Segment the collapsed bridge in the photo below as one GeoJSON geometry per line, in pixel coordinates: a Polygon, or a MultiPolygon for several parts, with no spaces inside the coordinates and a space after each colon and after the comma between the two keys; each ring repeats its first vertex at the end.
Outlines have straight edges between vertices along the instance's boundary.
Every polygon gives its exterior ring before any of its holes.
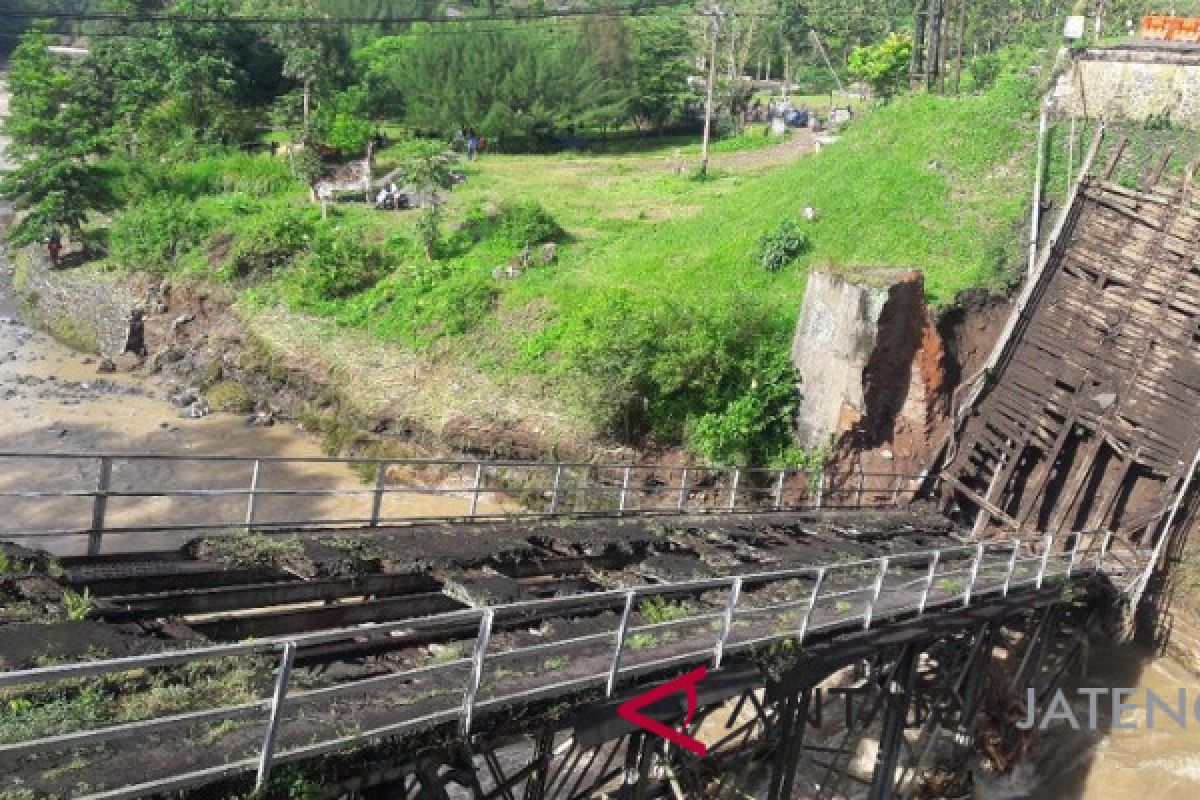
{"type": "Polygon", "coordinates": [[[351,463],[366,483],[338,490],[311,481],[299,460],[4,453],[1,484],[7,560],[0,693],[13,721],[0,726],[0,790],[19,797],[228,797],[256,786],[285,797],[289,781],[308,780],[319,797],[548,799],[753,796],[767,799],[953,795],[982,742],[994,769],[1009,767],[1020,749],[1013,696],[1028,686],[1045,696],[1084,655],[1086,636],[1114,606],[1135,604],[1195,513],[1200,272],[1194,164],[1173,173],[1168,153],[1131,188],[1112,179],[1127,145],[1110,143],[1108,167],[1089,169],[1104,140],[1101,128],[1080,182],[987,368],[969,387],[946,445],[927,476],[557,464],[541,465],[366,460],[351,463]],[[681,751],[619,719],[616,704],[699,665],[709,668],[692,717],[674,696],[648,712],[711,745],[705,758],[681,751]],[[462,508],[434,521],[409,502],[420,493],[457,498],[462,508]],[[43,609],[60,598],[72,619],[48,623],[43,609]]]}

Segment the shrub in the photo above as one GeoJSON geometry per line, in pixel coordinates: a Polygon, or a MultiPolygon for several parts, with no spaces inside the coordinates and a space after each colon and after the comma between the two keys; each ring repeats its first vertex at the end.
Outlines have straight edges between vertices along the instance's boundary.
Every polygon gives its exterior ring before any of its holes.
{"type": "Polygon", "coordinates": [[[213,410],[235,413],[247,413],[254,410],[254,401],[248,390],[241,385],[233,381],[222,381],[213,386],[206,394],[206,399],[213,410]]]}
{"type": "Polygon", "coordinates": [[[549,213],[537,202],[525,202],[505,206],[501,208],[496,220],[498,236],[513,245],[519,247],[545,242],[561,240],[565,232],[549,213]]]}
{"type": "Polygon", "coordinates": [[[689,431],[688,446],[710,462],[728,464],[759,464],[781,460],[794,449],[791,445],[798,398],[796,372],[784,351],[759,356],[759,363],[764,362],[743,393],[730,400],[722,410],[705,414],[696,420],[689,431]]]}
{"type": "Polygon", "coordinates": [[[179,203],[171,198],[157,197],[127,210],[115,217],[109,236],[109,254],[113,261],[124,267],[158,271],[168,270],[180,255],[196,246],[206,236],[211,221],[193,206],[179,203]]]}
{"type": "Polygon", "coordinates": [[[638,608],[639,614],[650,624],[657,624],[677,621],[685,619],[694,613],[692,608],[684,601],[673,602],[661,596],[656,596],[643,601],[638,608]]]}
{"type": "Polygon", "coordinates": [[[378,245],[367,240],[363,231],[341,226],[322,226],[314,235],[309,252],[297,259],[289,276],[286,294],[292,307],[313,310],[325,302],[348,297],[372,286],[388,273],[390,268],[384,253],[378,245]]]}
{"type": "Polygon", "coordinates": [[[94,607],[89,589],[85,588],[81,594],[66,589],[63,594],[63,601],[68,620],[79,621],[87,619],[94,607]]]}
{"type": "Polygon", "coordinates": [[[357,154],[363,152],[373,133],[370,121],[348,112],[338,112],[333,117],[326,140],[328,145],[345,154],[357,154]]]}
{"type": "Polygon", "coordinates": [[[225,255],[222,271],[228,279],[264,276],[283,266],[307,246],[313,235],[319,216],[317,209],[310,206],[297,206],[290,204],[268,205],[260,212],[235,218],[223,233],[213,237],[210,249],[215,257],[221,258],[219,251],[224,236],[233,241],[232,249],[225,255]]]}
{"type": "Polygon", "coordinates": [[[788,266],[809,249],[810,243],[807,236],[793,219],[785,219],[775,230],[762,235],[758,241],[758,262],[764,268],[773,272],[788,266]]]}

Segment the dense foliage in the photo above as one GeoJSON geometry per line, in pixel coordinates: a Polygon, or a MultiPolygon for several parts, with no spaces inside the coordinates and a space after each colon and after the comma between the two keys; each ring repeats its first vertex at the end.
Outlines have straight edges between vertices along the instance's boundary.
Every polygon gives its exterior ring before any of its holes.
{"type": "Polygon", "coordinates": [[[912,37],[893,32],[876,44],[857,48],[851,53],[848,64],[850,73],[866,82],[871,88],[874,95],[885,99],[891,97],[907,82],[912,52],[912,37]]]}
{"type": "Polygon", "coordinates": [[[26,35],[13,57],[7,85],[13,94],[4,130],[12,139],[6,153],[18,166],[0,179],[0,192],[14,199],[17,210],[25,212],[9,232],[9,239],[18,245],[37,241],[54,229],[80,239],[89,208],[107,207],[108,198],[92,164],[87,161],[88,154],[103,148],[103,133],[90,115],[90,104],[74,67],[58,63],[46,49],[52,40],[47,34],[36,30],[26,35]]]}

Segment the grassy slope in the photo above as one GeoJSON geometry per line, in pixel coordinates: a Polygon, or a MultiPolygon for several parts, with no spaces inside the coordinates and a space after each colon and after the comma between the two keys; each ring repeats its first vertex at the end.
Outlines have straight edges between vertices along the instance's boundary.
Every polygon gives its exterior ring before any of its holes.
{"type": "MultiPolygon", "coordinates": [[[[947,305],[962,288],[1003,285],[1020,259],[1020,240],[1033,166],[1034,123],[1028,112],[1029,96],[1001,92],[958,100],[934,97],[908,97],[859,121],[842,140],[813,157],[750,173],[727,173],[704,185],[662,171],[661,165],[643,164],[631,175],[626,165],[602,159],[562,159],[549,166],[519,158],[484,162],[466,195],[536,198],[553,211],[577,239],[557,268],[532,272],[505,290],[498,317],[483,336],[469,336],[449,346],[455,358],[498,367],[509,375],[541,367],[521,354],[553,355],[588,331],[606,295],[633,299],[628,313],[652,315],[666,306],[681,310],[675,315],[702,327],[711,309],[738,309],[761,320],[752,334],[774,341],[770,346],[786,350],[809,268],[822,263],[857,272],[872,267],[914,267],[925,271],[930,301],[947,305]],[[820,210],[820,220],[807,225],[814,248],[793,267],[772,275],[753,261],[757,238],[808,204],[820,210]]],[[[551,375],[549,393],[574,399],[571,373],[551,375]]]]}
{"type": "MultiPolygon", "coordinates": [[[[454,242],[449,255],[429,265],[411,244],[414,214],[382,214],[360,206],[340,206],[329,223],[345,238],[383,242],[396,267],[374,286],[348,298],[305,304],[319,318],[282,312],[277,301],[294,302],[304,277],[284,265],[256,289],[248,308],[252,324],[269,344],[307,364],[321,350],[365,411],[391,403],[390,412],[436,429],[448,416],[525,421],[543,431],[580,440],[611,431],[635,401],[650,419],[639,426],[674,440],[687,420],[721,410],[762,376],[762,354],[785,354],[809,268],[822,263],[848,270],[903,266],[925,270],[930,300],[945,305],[962,288],[1003,283],[1016,260],[1033,165],[1034,99],[1022,82],[985,95],[955,99],[908,96],[860,118],[840,141],[814,156],[800,157],[795,143],[764,150],[760,133],[716,143],[712,180],[694,181],[696,144],[670,140],[648,150],[596,156],[490,156],[466,167],[470,179],[453,193],[448,212],[454,222],[471,207],[534,199],[548,210],[569,233],[556,265],[529,271],[517,281],[495,282],[490,272],[513,256],[514,248],[499,241],[454,242]],[[820,210],[820,220],[805,224],[813,249],[792,267],[770,274],[755,263],[756,239],[809,204],[820,210]],[[389,350],[404,357],[396,369],[371,369],[389,350]],[[344,329],[362,328],[367,339],[344,329]]],[[[275,186],[275,170],[263,169],[263,201],[228,195],[202,197],[191,204],[216,221],[202,243],[176,261],[173,269],[227,281],[221,261],[240,246],[261,239],[258,222],[291,214],[303,191],[275,186]]],[[[232,178],[207,178],[222,186],[232,178]]]]}

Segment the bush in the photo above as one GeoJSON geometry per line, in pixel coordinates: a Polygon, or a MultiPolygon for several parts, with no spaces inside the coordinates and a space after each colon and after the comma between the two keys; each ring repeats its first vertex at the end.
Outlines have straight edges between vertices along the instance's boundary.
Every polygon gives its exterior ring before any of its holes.
{"type": "Polygon", "coordinates": [[[212,410],[234,413],[247,413],[254,410],[254,401],[248,390],[240,384],[233,381],[223,381],[218,383],[206,392],[206,398],[212,410]]]}
{"type": "Polygon", "coordinates": [[[539,243],[562,240],[565,232],[549,213],[537,202],[525,202],[503,206],[497,215],[496,222],[498,236],[516,247],[523,247],[539,243]]]}
{"type": "Polygon", "coordinates": [[[229,225],[212,237],[210,248],[211,256],[224,260],[220,271],[229,279],[265,276],[285,265],[298,253],[307,247],[312,238],[319,219],[319,211],[313,206],[298,206],[287,202],[266,206],[257,212],[235,216],[229,225]],[[232,241],[232,248],[226,253],[219,252],[223,241],[232,241]]]}
{"type": "Polygon", "coordinates": [[[705,414],[695,421],[689,432],[688,441],[689,448],[711,462],[725,464],[759,464],[791,460],[795,414],[799,400],[796,373],[786,353],[782,351],[759,353],[757,373],[742,393],[730,400],[722,410],[705,414]]]}
{"type": "Polygon", "coordinates": [[[297,259],[289,277],[286,292],[290,305],[299,309],[317,310],[324,302],[348,297],[372,286],[388,273],[390,266],[381,247],[367,239],[364,231],[345,226],[322,226],[314,235],[309,252],[297,259]]]}
{"type": "Polygon", "coordinates": [[[810,243],[807,236],[795,221],[789,219],[784,221],[773,231],[762,235],[758,241],[758,261],[761,266],[770,271],[777,271],[789,265],[809,249],[810,243]]]}
{"type": "Polygon", "coordinates": [[[193,206],[182,204],[165,197],[158,197],[124,211],[115,217],[109,235],[109,252],[111,259],[122,267],[155,271],[165,271],[171,267],[179,256],[197,245],[207,234],[210,220],[193,206]]]}
{"type": "Polygon", "coordinates": [[[347,112],[338,112],[333,118],[326,140],[327,144],[345,154],[358,154],[364,151],[373,134],[372,126],[369,120],[363,118],[347,112]]]}

